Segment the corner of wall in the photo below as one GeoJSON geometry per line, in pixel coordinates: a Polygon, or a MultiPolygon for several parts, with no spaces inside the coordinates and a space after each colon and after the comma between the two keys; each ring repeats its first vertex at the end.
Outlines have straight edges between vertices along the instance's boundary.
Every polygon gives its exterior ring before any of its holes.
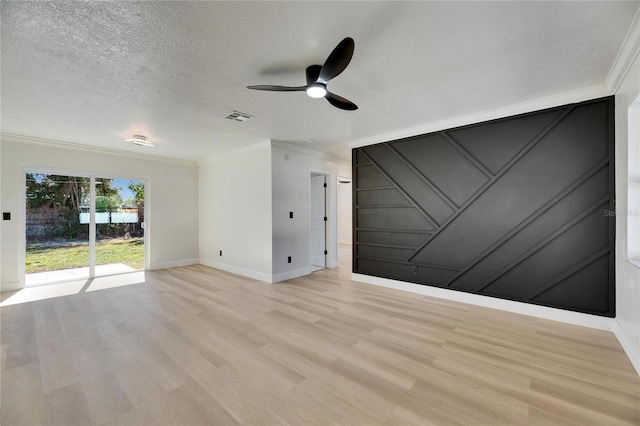
{"type": "MultiPolygon", "coordinates": [[[[613,331],[617,339],[621,345],[624,351],[627,355],[631,363],[640,377],[640,348],[635,347],[631,338],[627,334],[625,329],[616,318],[613,323],[613,331]]],[[[640,329],[638,332],[640,333],[640,329]]]]}
{"type": "Polygon", "coordinates": [[[273,275],[227,264],[206,259],[200,258],[198,263],[202,265],[216,269],[249,278],[268,283],[273,283],[273,275]]]}
{"type": "Polygon", "coordinates": [[[17,282],[6,282],[0,283],[0,293],[14,291],[20,290],[21,286],[20,282],[16,281],[17,282]]]}
{"type": "Polygon", "coordinates": [[[199,251],[200,263],[219,269],[271,283],[272,265],[272,222],[271,145],[269,141],[257,145],[225,154],[199,163],[199,251]]]}
{"type": "MultiPolygon", "coordinates": [[[[640,94],[640,29],[640,10],[639,10],[607,78],[607,86],[615,91],[615,118],[616,204],[616,208],[621,211],[628,210],[629,154],[628,150],[629,136],[628,109],[640,94]]],[[[616,314],[613,331],[625,352],[640,376],[640,302],[640,269],[627,261],[628,251],[627,243],[628,223],[627,214],[616,215],[616,314]]]]}

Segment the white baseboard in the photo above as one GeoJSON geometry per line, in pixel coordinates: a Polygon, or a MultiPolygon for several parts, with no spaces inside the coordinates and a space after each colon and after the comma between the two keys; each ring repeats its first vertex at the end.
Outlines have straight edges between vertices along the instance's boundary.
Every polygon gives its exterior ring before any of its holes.
{"type": "Polygon", "coordinates": [[[193,265],[199,263],[199,259],[195,258],[191,259],[186,259],[175,261],[164,262],[152,264],[149,266],[149,270],[156,270],[172,268],[193,265]]]}
{"type": "Polygon", "coordinates": [[[308,267],[273,275],[271,283],[275,283],[292,279],[311,274],[311,268],[308,267]]]}
{"type": "Polygon", "coordinates": [[[417,284],[353,273],[351,280],[414,293],[444,299],[480,306],[526,315],[603,330],[613,331],[615,320],[610,318],[553,308],[512,301],[447,289],[417,284]]]}
{"type": "Polygon", "coordinates": [[[234,266],[227,264],[206,259],[200,258],[199,263],[203,265],[235,274],[265,282],[272,283],[273,275],[234,266]]]}
{"type": "Polygon", "coordinates": [[[21,284],[18,280],[14,282],[10,282],[0,283],[0,292],[4,292],[20,290],[22,287],[21,288],[21,284]]]}
{"type": "Polygon", "coordinates": [[[640,349],[635,347],[633,345],[631,340],[625,332],[621,324],[616,320],[614,320],[613,331],[616,337],[620,343],[623,349],[630,360],[638,375],[640,375],[640,349]]]}

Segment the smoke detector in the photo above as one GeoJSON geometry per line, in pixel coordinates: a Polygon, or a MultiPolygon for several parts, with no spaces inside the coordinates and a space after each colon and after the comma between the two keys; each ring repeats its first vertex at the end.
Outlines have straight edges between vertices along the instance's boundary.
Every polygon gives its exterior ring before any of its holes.
{"type": "Polygon", "coordinates": [[[235,121],[244,122],[254,117],[248,114],[236,111],[232,111],[232,112],[225,115],[222,117],[224,118],[235,121]]]}
{"type": "Polygon", "coordinates": [[[126,143],[147,147],[153,147],[154,145],[150,142],[147,140],[146,136],[140,135],[133,135],[133,137],[125,140],[126,143]]]}

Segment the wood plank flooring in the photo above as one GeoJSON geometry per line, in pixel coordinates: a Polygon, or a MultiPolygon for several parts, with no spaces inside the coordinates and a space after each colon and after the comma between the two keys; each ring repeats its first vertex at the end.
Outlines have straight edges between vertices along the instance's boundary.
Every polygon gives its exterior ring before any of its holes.
{"type": "Polygon", "coordinates": [[[8,306],[1,309],[1,425],[198,425],[204,424],[381,425],[526,425],[640,425],[640,380],[612,333],[599,331],[352,282],[350,278],[350,248],[341,246],[340,266],[274,286],[201,266],[193,266],[149,272],[144,283],[8,306]]]}

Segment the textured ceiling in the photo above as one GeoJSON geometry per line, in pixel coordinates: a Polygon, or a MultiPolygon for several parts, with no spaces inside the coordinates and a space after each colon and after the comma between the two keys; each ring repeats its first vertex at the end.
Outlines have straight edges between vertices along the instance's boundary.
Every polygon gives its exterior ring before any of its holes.
{"type": "Polygon", "coordinates": [[[197,160],[272,139],[295,143],[306,148],[350,158],[346,143],[390,132],[566,92],[603,85],[639,7],[639,2],[180,2],[3,2],[1,10],[1,132],[193,160],[197,160]],[[276,93],[247,90],[247,84],[303,85],[306,65],[322,64],[335,45],[347,35],[355,39],[355,53],[349,68],[329,84],[330,90],[355,102],[361,108],[354,112],[338,110],[324,100],[310,99],[304,92],[276,93]],[[125,145],[123,139],[135,133],[143,133],[157,145],[153,149],[125,145]],[[221,117],[234,109],[256,116],[241,124],[221,117]]]}

